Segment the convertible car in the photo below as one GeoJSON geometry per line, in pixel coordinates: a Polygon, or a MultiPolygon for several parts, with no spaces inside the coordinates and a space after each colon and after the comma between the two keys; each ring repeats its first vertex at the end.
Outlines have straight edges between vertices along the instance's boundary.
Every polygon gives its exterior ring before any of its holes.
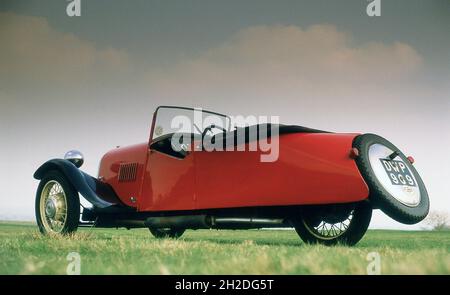
{"type": "Polygon", "coordinates": [[[429,198],[423,182],[413,165],[415,159],[406,156],[394,145],[376,134],[334,133],[298,126],[275,124],[260,124],[237,126],[229,116],[202,110],[199,118],[197,109],[179,107],[159,106],[154,113],[149,140],[143,143],[114,149],[106,153],[101,160],[97,178],[79,170],[84,161],[83,156],[79,151],[69,151],[63,159],[52,159],[43,164],[34,174],[34,178],[40,181],[36,194],[35,209],[38,227],[43,234],[66,234],[76,231],[79,226],[146,228],[157,238],[178,238],[188,229],[244,229],[293,227],[304,242],[311,243],[355,245],[363,236],[369,225],[373,209],[380,209],[393,219],[406,224],[414,224],[425,218],[429,209],[429,198]],[[277,158],[271,161],[261,161],[267,150],[252,149],[258,141],[277,144],[277,158]],[[190,126],[179,122],[193,122],[190,126]]]}

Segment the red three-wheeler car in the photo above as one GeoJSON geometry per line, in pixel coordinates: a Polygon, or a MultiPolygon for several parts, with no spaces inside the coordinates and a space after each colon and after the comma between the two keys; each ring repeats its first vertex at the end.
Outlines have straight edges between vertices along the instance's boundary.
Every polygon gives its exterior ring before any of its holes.
{"type": "Polygon", "coordinates": [[[75,231],[80,226],[137,228],[146,226],[156,238],[179,238],[186,229],[241,229],[293,227],[304,242],[311,243],[354,245],[363,237],[369,225],[373,209],[380,209],[393,219],[406,224],[414,224],[425,218],[429,209],[429,199],[423,182],[413,165],[413,157],[407,157],[394,145],[376,134],[334,133],[304,127],[269,123],[237,126],[229,116],[193,108],[161,106],[154,112],[149,141],[143,143],[114,149],[106,153],[101,160],[98,177],[92,177],[79,169],[85,159],[79,151],[69,151],[63,159],[51,159],[38,168],[33,177],[40,180],[35,203],[37,223],[42,233],[68,234],[75,231]],[[80,196],[89,202],[91,206],[80,206],[80,196]]]}

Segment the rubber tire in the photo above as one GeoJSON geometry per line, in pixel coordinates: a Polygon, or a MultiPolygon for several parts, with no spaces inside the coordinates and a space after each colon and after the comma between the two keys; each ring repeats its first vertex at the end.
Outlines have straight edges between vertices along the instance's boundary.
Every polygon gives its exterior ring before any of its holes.
{"type": "Polygon", "coordinates": [[[304,242],[308,244],[322,244],[327,246],[340,245],[352,246],[359,242],[362,238],[366,232],[370,223],[372,214],[372,208],[369,202],[365,201],[355,204],[355,206],[352,221],[351,219],[348,229],[341,235],[333,239],[322,239],[312,234],[306,226],[303,221],[303,217],[293,220],[292,223],[297,233],[304,242]]]}
{"type": "Polygon", "coordinates": [[[64,235],[72,233],[76,231],[78,227],[80,215],[80,202],[78,193],[73,186],[69,182],[63,174],[55,170],[51,170],[45,174],[45,175],[41,180],[36,193],[35,206],[35,210],[36,220],[39,230],[43,234],[48,234],[43,224],[41,219],[40,208],[40,201],[41,193],[46,183],[52,180],[57,181],[62,187],[65,193],[67,201],[67,219],[65,224],[60,234],[64,235]]]}
{"type": "Polygon", "coordinates": [[[161,229],[149,228],[150,231],[153,236],[158,239],[163,239],[168,238],[177,239],[181,237],[185,231],[185,229],[161,229]]]}
{"type": "Polygon", "coordinates": [[[353,147],[358,149],[360,155],[356,158],[356,162],[361,173],[369,188],[369,198],[375,208],[381,209],[386,215],[399,222],[406,224],[415,224],[421,221],[428,215],[429,209],[429,198],[424,184],[420,176],[412,164],[408,160],[404,154],[395,146],[387,140],[375,134],[364,134],[356,137],[353,142],[353,147]],[[392,195],[385,190],[374,174],[370,164],[368,152],[371,145],[376,143],[381,144],[394,151],[398,151],[400,157],[413,174],[416,179],[420,191],[421,197],[419,204],[415,207],[408,206],[395,199],[392,195]]]}

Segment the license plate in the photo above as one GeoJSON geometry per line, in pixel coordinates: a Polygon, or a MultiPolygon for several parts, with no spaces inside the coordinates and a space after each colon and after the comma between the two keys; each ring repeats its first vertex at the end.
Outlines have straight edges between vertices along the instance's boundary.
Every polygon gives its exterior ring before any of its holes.
{"type": "Polygon", "coordinates": [[[393,185],[411,186],[415,187],[416,183],[410,171],[404,162],[396,160],[384,159],[380,159],[381,162],[393,185]]]}

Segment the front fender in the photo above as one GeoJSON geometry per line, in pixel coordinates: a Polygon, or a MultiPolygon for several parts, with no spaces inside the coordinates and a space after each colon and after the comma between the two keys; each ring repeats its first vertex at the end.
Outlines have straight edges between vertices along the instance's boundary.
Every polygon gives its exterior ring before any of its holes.
{"type": "Polygon", "coordinates": [[[34,176],[35,179],[40,180],[45,177],[46,173],[51,170],[56,170],[62,173],[80,194],[88,201],[94,205],[94,207],[102,209],[120,204],[120,202],[113,191],[106,184],[102,183],[93,177],[79,170],[74,164],[67,160],[61,159],[52,159],[43,164],[35,171],[34,176]],[[102,195],[98,194],[102,192],[104,193],[102,195]]]}

